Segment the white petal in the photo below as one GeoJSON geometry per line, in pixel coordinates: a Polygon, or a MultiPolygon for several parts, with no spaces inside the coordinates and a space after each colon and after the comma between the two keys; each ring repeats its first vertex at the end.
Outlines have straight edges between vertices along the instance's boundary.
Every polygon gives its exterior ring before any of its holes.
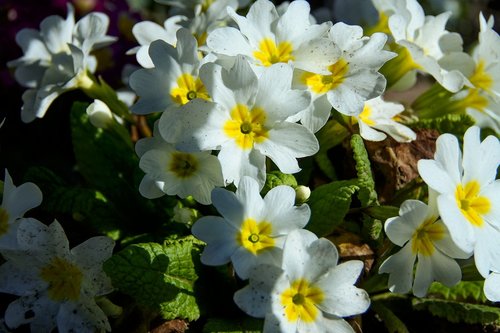
{"type": "Polygon", "coordinates": [[[273,229],[283,235],[294,229],[303,228],[309,220],[311,212],[308,205],[295,206],[295,190],[288,186],[279,186],[270,190],[266,195],[264,199],[266,208],[266,213],[263,220],[272,221],[273,229]]]}
{"type": "Polygon", "coordinates": [[[477,240],[475,234],[474,229],[461,212],[457,205],[456,199],[452,196],[445,195],[441,195],[437,198],[440,215],[442,220],[447,227],[454,242],[463,252],[471,253],[477,240]]]}
{"type": "Polygon", "coordinates": [[[500,142],[495,136],[489,136],[482,142],[480,142],[480,129],[476,125],[467,130],[464,136],[464,157],[463,161],[464,175],[463,183],[474,180],[478,181],[480,185],[486,185],[496,178],[497,169],[500,163],[500,142]],[[477,163],[477,161],[481,161],[481,163],[477,163]]]}
{"type": "Polygon", "coordinates": [[[288,235],[285,242],[283,250],[283,262],[282,266],[286,273],[290,281],[294,281],[307,275],[305,269],[310,259],[310,255],[307,248],[316,240],[318,239],[316,235],[309,231],[302,229],[297,229],[291,231],[288,235]]]}
{"type": "Polygon", "coordinates": [[[266,176],[265,173],[265,156],[255,149],[245,150],[241,149],[236,143],[230,141],[223,146],[220,151],[218,157],[221,164],[223,174],[225,182],[228,183],[234,182],[237,187],[241,178],[245,176],[251,177],[258,181],[260,189],[264,186],[266,176]]]}
{"type": "Polygon", "coordinates": [[[252,49],[245,38],[240,31],[234,28],[230,27],[225,27],[213,30],[208,36],[206,42],[208,47],[214,52],[232,56],[236,56],[240,54],[245,55],[252,55],[252,49]]]}
{"type": "Polygon", "coordinates": [[[219,213],[238,230],[244,218],[244,208],[245,210],[244,202],[240,201],[238,197],[232,192],[224,189],[219,188],[215,188],[211,194],[212,203],[216,208],[219,213]]]}
{"type": "Polygon", "coordinates": [[[75,258],[76,263],[83,269],[91,269],[96,267],[100,268],[105,261],[111,257],[115,243],[111,238],[104,236],[99,236],[91,238],[71,249],[71,252],[75,258]]]}
{"type": "Polygon", "coordinates": [[[161,190],[161,186],[160,183],[162,182],[158,182],[149,175],[145,174],[139,185],[139,189],[140,194],[146,198],[151,199],[152,199],[158,198],[166,194],[161,190]]]}
{"type": "Polygon", "coordinates": [[[231,256],[231,260],[235,271],[238,276],[242,279],[248,279],[250,270],[253,267],[264,264],[266,265],[279,266],[282,256],[282,250],[276,247],[268,248],[264,251],[259,252],[256,256],[243,247],[239,247],[231,256]]]}
{"type": "Polygon", "coordinates": [[[34,294],[32,295],[22,297],[10,303],[5,312],[5,322],[9,327],[14,328],[18,327],[20,325],[31,322],[31,331],[36,332],[50,332],[56,325],[55,319],[59,306],[59,304],[50,301],[46,296],[42,296],[39,294],[34,294]],[[29,312],[30,310],[34,312],[34,317],[29,312]]]}
{"type": "Polygon", "coordinates": [[[80,302],[66,302],[61,306],[56,318],[57,322],[58,330],[62,332],[69,332],[73,331],[78,332],[85,332],[92,333],[98,331],[110,331],[111,328],[106,315],[93,299],[84,301],[80,299],[80,302]]]}
{"type": "MultiPolygon", "coordinates": [[[[13,219],[21,217],[29,210],[40,205],[42,201],[42,193],[38,186],[33,183],[29,182],[21,185],[9,192],[4,191],[4,194],[2,206],[7,210],[10,218],[13,219]]],[[[6,178],[8,174],[6,171],[6,178]]]]}
{"type": "Polygon", "coordinates": [[[484,285],[484,291],[485,295],[490,301],[495,302],[500,302],[500,273],[494,272],[492,272],[486,279],[484,285]]]}
{"type": "Polygon", "coordinates": [[[475,232],[476,234],[476,243],[474,249],[474,257],[477,269],[482,276],[486,278],[488,275],[490,270],[500,272],[500,230],[493,228],[489,224],[485,224],[480,228],[476,228],[475,232]]]}
{"type": "Polygon", "coordinates": [[[425,296],[431,283],[436,280],[450,287],[458,283],[461,279],[461,271],[459,266],[456,261],[443,254],[439,251],[435,251],[431,256],[424,256],[420,254],[418,255],[418,259],[413,288],[413,293],[420,298],[425,296]]]}
{"type": "Polygon", "coordinates": [[[398,252],[391,256],[383,262],[379,269],[379,273],[390,273],[388,285],[389,290],[396,293],[408,293],[412,287],[413,273],[413,268],[416,257],[412,252],[411,245],[409,242],[398,252]]]}

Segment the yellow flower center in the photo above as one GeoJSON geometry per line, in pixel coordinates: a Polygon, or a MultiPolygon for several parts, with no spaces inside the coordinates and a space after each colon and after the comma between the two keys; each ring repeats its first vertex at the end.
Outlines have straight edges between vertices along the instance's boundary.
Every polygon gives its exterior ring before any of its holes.
{"type": "Polygon", "coordinates": [[[493,80],[491,76],[485,71],[485,64],[484,60],[480,60],[477,65],[474,72],[470,78],[471,83],[477,88],[483,89],[484,90],[489,93],[491,93],[491,88],[493,85],[493,80]]]}
{"type": "Polygon", "coordinates": [[[200,34],[201,33],[195,33],[193,34],[195,38],[197,41],[197,45],[200,46],[205,45],[208,35],[206,31],[205,31],[200,34]]]}
{"type": "Polygon", "coordinates": [[[292,54],[293,48],[292,43],[285,41],[281,42],[277,45],[271,38],[264,38],[259,44],[259,50],[253,52],[254,57],[260,61],[263,66],[270,66],[273,64],[282,62],[286,63],[291,60],[295,60],[292,54]]]}
{"type": "Polygon", "coordinates": [[[9,219],[9,215],[7,211],[2,207],[0,207],[0,236],[1,236],[7,233],[9,228],[9,224],[8,223],[9,219]]]}
{"type": "Polygon", "coordinates": [[[458,185],[455,192],[455,196],[457,203],[460,208],[462,213],[470,223],[474,226],[479,227],[483,226],[484,222],[482,215],[486,214],[490,211],[491,207],[491,203],[488,198],[483,196],[479,196],[480,188],[480,184],[474,180],[469,182],[463,187],[462,185],[458,185]]]}
{"type": "Polygon", "coordinates": [[[412,237],[412,252],[415,254],[419,253],[425,256],[431,256],[434,252],[435,247],[433,243],[445,237],[445,229],[443,225],[436,223],[435,224],[433,219],[430,219],[421,224],[415,231],[412,237]]]}
{"type": "Polygon", "coordinates": [[[191,74],[183,73],[177,80],[177,87],[171,88],[170,94],[173,100],[178,104],[183,105],[196,98],[201,98],[207,100],[210,98],[200,78],[194,78],[191,74]]]}
{"type": "Polygon", "coordinates": [[[256,255],[263,250],[268,249],[274,247],[275,242],[273,238],[271,238],[272,226],[270,223],[264,221],[260,222],[256,222],[253,218],[247,218],[242,224],[241,229],[237,236],[237,242],[246,249],[254,255],[256,255]]]}
{"type": "Polygon", "coordinates": [[[331,74],[327,75],[316,74],[309,72],[304,72],[301,78],[302,83],[306,85],[314,92],[318,94],[323,94],[338,87],[345,79],[345,75],[346,75],[349,69],[349,65],[347,61],[342,58],[335,63],[329,66],[328,69],[331,74]]]}
{"type": "Polygon", "coordinates": [[[319,311],[316,305],[321,303],[324,299],[324,294],[322,290],[304,279],[298,279],[291,284],[290,288],[286,289],[281,295],[281,303],[284,308],[286,317],[289,322],[295,322],[298,320],[305,322],[314,322],[319,312],[319,311]]]}
{"type": "Polygon", "coordinates": [[[390,35],[391,33],[388,23],[389,19],[389,16],[384,12],[380,12],[379,15],[379,19],[375,26],[369,27],[371,28],[366,29],[365,34],[366,36],[370,36],[374,33],[377,32],[381,32],[390,35]]]}
{"type": "Polygon", "coordinates": [[[372,119],[370,118],[372,114],[372,108],[365,104],[363,110],[359,116],[360,120],[366,124],[370,126],[372,126],[376,125],[376,122],[372,119]]]}
{"type": "Polygon", "coordinates": [[[266,140],[269,136],[267,128],[264,125],[266,118],[266,114],[264,110],[260,108],[253,108],[250,112],[247,106],[238,103],[231,112],[231,119],[225,122],[223,129],[226,135],[235,140],[237,145],[243,149],[249,149],[253,148],[254,143],[260,143],[266,140]]]}
{"type": "Polygon", "coordinates": [[[192,154],[180,152],[176,152],[172,154],[171,159],[168,166],[168,170],[172,172],[179,178],[188,178],[192,176],[198,169],[199,165],[198,161],[194,155],[192,154]]]}
{"type": "Polygon", "coordinates": [[[61,301],[70,300],[74,301],[79,299],[80,295],[80,290],[83,277],[83,274],[77,266],[63,258],[55,257],[49,264],[41,269],[40,274],[41,278],[49,284],[48,293],[49,298],[55,301],[61,301]]]}

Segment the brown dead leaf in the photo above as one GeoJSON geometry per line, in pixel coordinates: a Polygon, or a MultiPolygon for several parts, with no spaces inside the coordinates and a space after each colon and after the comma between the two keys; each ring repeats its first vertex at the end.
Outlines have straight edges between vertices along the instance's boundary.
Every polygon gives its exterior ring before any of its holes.
{"type": "Polygon", "coordinates": [[[183,333],[187,330],[188,326],[188,325],[185,321],[178,319],[173,319],[175,320],[166,321],[161,324],[158,326],[154,327],[151,331],[151,333],[183,333]]]}

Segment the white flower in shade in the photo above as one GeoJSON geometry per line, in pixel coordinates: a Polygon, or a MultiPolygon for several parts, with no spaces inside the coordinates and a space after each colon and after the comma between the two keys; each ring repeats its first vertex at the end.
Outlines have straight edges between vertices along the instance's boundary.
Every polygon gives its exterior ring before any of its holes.
{"type": "Polygon", "coordinates": [[[354,286],[363,268],[363,263],[355,259],[338,265],[338,253],[333,243],[323,238],[319,239],[311,232],[299,229],[290,232],[284,242],[282,268],[268,265],[259,265],[252,268],[249,275],[249,285],[235,293],[234,298],[237,305],[248,314],[255,317],[265,317],[264,332],[302,333],[309,332],[355,332],[352,328],[342,317],[351,316],[365,312],[370,304],[369,296],[365,291],[354,286]]]}
{"type": "Polygon", "coordinates": [[[144,197],[152,199],[159,197],[165,194],[172,195],[177,195],[182,198],[192,196],[197,201],[203,204],[211,204],[210,194],[212,190],[216,187],[224,186],[224,181],[222,175],[221,167],[218,159],[209,152],[199,152],[187,153],[176,150],[173,145],[166,142],[162,139],[158,131],[157,123],[156,122],[153,137],[141,139],[136,145],[136,150],[140,158],[139,166],[146,174],[140,184],[139,191],[144,197]]]}
{"type": "Polygon", "coordinates": [[[19,226],[20,220],[27,211],[39,205],[42,201],[42,194],[38,186],[32,183],[25,183],[17,187],[13,183],[12,179],[6,168],[5,171],[5,179],[3,185],[3,191],[2,202],[0,206],[0,251],[5,250],[16,250],[18,246],[17,243],[17,229],[19,226]]]}
{"type": "Polygon", "coordinates": [[[282,172],[291,174],[301,171],[296,158],[314,155],[319,150],[319,144],[313,133],[301,125],[286,121],[290,117],[304,109],[311,103],[308,92],[291,89],[292,68],[286,64],[276,64],[265,69],[258,79],[246,60],[242,57],[238,57],[234,66],[228,71],[213,63],[204,64],[199,73],[214,103],[197,99],[187,104],[175,113],[169,113],[160,119],[160,133],[170,142],[175,142],[178,149],[185,151],[208,150],[220,150],[218,155],[226,183],[234,182],[236,186],[244,175],[257,179],[262,188],[266,175],[265,157],[269,157],[282,172]],[[183,126],[179,126],[175,119],[182,119],[183,126]]]}
{"type": "Polygon", "coordinates": [[[23,56],[8,63],[9,67],[16,67],[15,74],[17,80],[20,84],[29,88],[23,95],[23,106],[21,114],[23,122],[31,122],[37,117],[42,118],[55,98],[64,92],[78,87],[85,84],[87,72],[95,72],[97,65],[96,56],[90,55],[91,51],[113,42],[115,38],[105,34],[110,20],[104,13],[89,13],[75,24],[73,7],[68,3],[68,14],[65,20],[58,16],[50,16],[43,20],[40,26],[40,31],[32,29],[23,29],[16,36],[16,40],[24,52],[23,56]]]}
{"type": "Polygon", "coordinates": [[[172,106],[180,106],[195,98],[210,99],[202,82],[198,76],[198,72],[200,64],[198,56],[197,45],[196,41],[187,29],[179,29],[177,33],[177,45],[174,47],[161,40],[154,41],[149,47],[149,54],[154,64],[154,68],[139,69],[130,76],[129,83],[131,87],[138,96],[139,100],[132,108],[132,112],[139,114],[147,114],[155,112],[162,112],[172,106]]]}
{"type": "Polygon", "coordinates": [[[376,97],[376,98],[366,101],[362,112],[356,118],[358,121],[360,130],[360,134],[365,140],[374,141],[383,141],[386,137],[386,133],[397,141],[400,142],[409,142],[416,139],[416,133],[409,128],[403,125],[397,121],[397,115],[404,111],[404,107],[402,104],[384,101],[381,97],[376,97]]]}
{"type": "Polygon", "coordinates": [[[192,228],[192,233],[207,244],[201,256],[202,263],[209,265],[221,265],[232,262],[235,272],[243,279],[247,279],[250,268],[258,263],[279,264],[281,257],[281,250],[287,234],[294,229],[303,228],[308,222],[310,215],[310,208],[306,205],[295,206],[295,191],[291,187],[282,185],[271,189],[263,199],[259,193],[259,184],[253,179],[249,177],[243,177],[235,193],[223,189],[217,188],[212,191],[212,203],[223,217],[209,216],[203,217],[196,221],[192,228]]]}
{"type": "Polygon", "coordinates": [[[490,301],[495,302],[500,302],[500,273],[498,272],[491,272],[487,278],[486,279],[484,285],[484,291],[485,295],[490,301]]]}
{"type": "Polygon", "coordinates": [[[23,252],[5,254],[6,262],[0,266],[0,292],[21,296],[8,305],[4,318],[8,327],[15,328],[24,324],[30,324],[31,332],[51,332],[56,326],[59,332],[91,332],[111,330],[107,317],[96,303],[95,297],[112,292],[111,282],[102,269],[102,263],[111,256],[114,243],[110,238],[102,236],[91,238],[70,250],[66,236],[60,224],[55,220],[49,227],[34,219],[24,219],[19,227],[17,236],[20,248],[23,252]]]}
{"type": "Polygon", "coordinates": [[[500,180],[495,180],[500,161],[500,143],[497,137],[488,136],[484,141],[480,142],[480,128],[473,126],[467,130],[464,136],[464,148],[462,157],[457,138],[450,134],[443,134],[436,141],[436,152],[433,160],[419,160],[418,165],[418,170],[422,178],[431,188],[439,193],[437,199],[440,216],[449,231],[454,242],[464,251],[469,252],[474,251],[474,256],[476,267],[483,277],[487,277],[490,270],[500,271],[500,205],[500,180]]]}
{"type": "Polygon", "coordinates": [[[87,107],[86,112],[89,117],[91,124],[97,128],[107,128],[113,121],[113,114],[107,105],[102,100],[95,99],[93,103],[92,103],[87,107]]]}
{"type": "Polygon", "coordinates": [[[235,21],[239,28],[227,27],[213,30],[207,37],[207,45],[210,50],[218,54],[229,56],[245,55],[251,61],[257,71],[259,66],[269,66],[273,64],[293,62],[295,67],[311,71],[322,70],[328,61],[329,55],[327,51],[330,45],[319,38],[325,35],[331,26],[331,22],[320,24],[311,24],[309,16],[310,6],[306,1],[292,1],[284,14],[280,16],[273,3],[267,0],[257,0],[250,8],[245,17],[238,15],[232,8],[228,8],[229,16],[235,21]]]}
{"type": "Polygon", "coordinates": [[[453,286],[461,280],[461,270],[455,259],[464,259],[470,257],[471,253],[465,253],[455,245],[444,223],[440,220],[434,193],[429,193],[429,206],[418,200],[406,200],[400,207],[399,216],[388,219],[385,223],[385,231],[390,241],[403,248],[385,260],[380,267],[379,273],[389,273],[389,290],[398,293],[406,293],[413,289],[413,293],[419,297],[425,296],[430,285],[434,281],[438,281],[448,286],[453,286]],[[414,278],[414,266],[417,259],[417,264],[414,278]]]}
{"type": "Polygon", "coordinates": [[[324,125],[328,119],[332,105],[338,111],[346,115],[355,116],[362,112],[365,101],[381,95],[385,89],[386,81],[383,75],[378,72],[381,66],[396,54],[383,50],[387,38],[384,34],[376,33],[369,37],[363,36],[363,29],[358,26],[350,26],[343,23],[337,23],[329,30],[329,39],[333,44],[333,51],[329,59],[329,63],[324,68],[324,73],[315,73],[307,71],[296,70],[294,74],[294,86],[306,89],[312,93],[315,102],[308,111],[301,113],[301,122],[311,130],[316,131],[324,125]]]}
{"type": "MultiPolygon", "coordinates": [[[[426,16],[420,4],[415,0],[404,0],[398,2],[393,0],[391,7],[394,11],[388,20],[388,25],[395,42],[403,48],[399,53],[398,62],[392,64],[398,68],[391,69],[402,74],[412,73],[414,79],[417,69],[429,74],[445,88],[453,93],[459,91],[467,81],[463,74],[458,70],[446,70],[438,61],[448,52],[454,52],[454,60],[462,59],[466,60],[469,56],[461,51],[462,41],[459,34],[448,32],[445,28],[446,23],[452,12],[446,12],[436,16],[426,16]]],[[[410,80],[412,85],[415,81],[410,80]]]]}
{"type": "Polygon", "coordinates": [[[175,46],[177,42],[177,31],[183,27],[179,24],[188,18],[181,16],[173,16],[164,21],[163,26],[151,21],[143,21],[136,23],[132,29],[132,33],[140,45],[129,50],[126,54],[136,54],[136,59],[141,66],[145,68],[153,68],[154,64],[150,57],[148,52],[150,44],[156,40],[162,40],[171,45],[175,46]]]}

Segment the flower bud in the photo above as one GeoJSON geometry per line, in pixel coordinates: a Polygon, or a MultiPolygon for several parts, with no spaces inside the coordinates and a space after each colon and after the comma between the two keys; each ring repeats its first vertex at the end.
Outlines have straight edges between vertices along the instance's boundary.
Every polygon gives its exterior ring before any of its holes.
{"type": "Polygon", "coordinates": [[[311,194],[311,191],[309,187],[301,185],[300,185],[295,188],[296,196],[295,200],[295,204],[298,205],[305,203],[309,198],[311,194]]]}
{"type": "Polygon", "coordinates": [[[95,99],[93,103],[88,106],[86,110],[90,121],[95,127],[104,129],[111,125],[113,119],[113,115],[111,111],[107,105],[103,102],[101,100],[95,99]]]}

